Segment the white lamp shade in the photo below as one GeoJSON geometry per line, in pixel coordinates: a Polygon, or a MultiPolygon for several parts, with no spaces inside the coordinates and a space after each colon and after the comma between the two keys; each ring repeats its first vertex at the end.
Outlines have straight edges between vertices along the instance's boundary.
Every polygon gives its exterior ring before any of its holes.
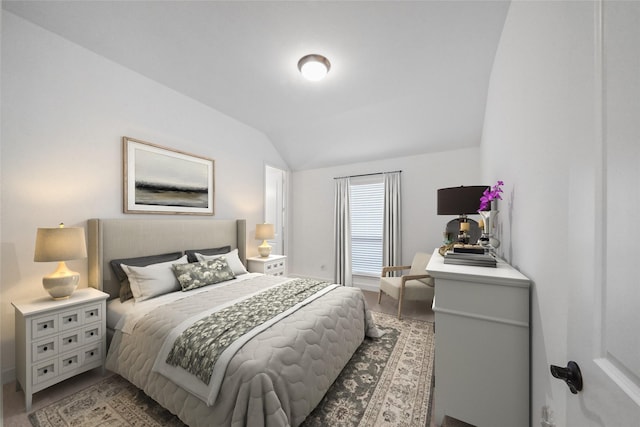
{"type": "Polygon", "coordinates": [[[34,257],[34,262],[47,262],[64,261],[76,259],[86,258],[87,256],[84,228],[78,227],[72,227],[66,228],[61,227],[57,228],[38,228],[37,232],[34,257]]]}
{"type": "Polygon", "coordinates": [[[274,225],[266,223],[264,224],[256,224],[256,240],[267,240],[275,238],[275,232],[274,225]]]}

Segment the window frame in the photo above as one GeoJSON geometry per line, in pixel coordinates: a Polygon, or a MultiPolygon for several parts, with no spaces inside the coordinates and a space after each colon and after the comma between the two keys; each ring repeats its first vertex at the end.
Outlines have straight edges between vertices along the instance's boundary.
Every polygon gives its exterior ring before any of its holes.
{"type": "MultiPolygon", "coordinates": [[[[351,220],[351,253],[352,265],[351,270],[353,276],[370,278],[380,276],[383,262],[383,237],[384,215],[384,177],[381,173],[373,175],[356,177],[351,178],[350,183],[351,198],[350,202],[351,220]],[[379,226],[379,230],[370,237],[356,236],[353,234],[359,232],[368,224],[359,223],[361,224],[354,223],[354,216],[364,207],[358,207],[354,210],[354,200],[358,200],[357,189],[355,189],[356,197],[354,197],[354,187],[367,186],[374,185],[378,187],[380,192],[373,196],[378,199],[379,206],[368,207],[374,210],[372,218],[362,218],[364,223],[368,220],[372,220],[377,222],[379,226]],[[379,254],[379,263],[365,261],[364,264],[359,261],[362,257],[357,256],[356,248],[359,246],[357,242],[369,238],[371,243],[362,242],[361,247],[371,246],[372,241],[374,246],[379,245],[375,249],[379,254]]],[[[376,203],[376,200],[372,200],[371,203],[376,203]]]]}

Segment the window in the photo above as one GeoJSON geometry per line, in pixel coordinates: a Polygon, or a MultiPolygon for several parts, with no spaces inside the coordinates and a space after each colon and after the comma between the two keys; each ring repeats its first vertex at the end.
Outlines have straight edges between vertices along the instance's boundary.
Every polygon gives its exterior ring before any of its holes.
{"type": "Polygon", "coordinates": [[[381,176],[352,179],[350,187],[351,195],[351,201],[350,205],[351,213],[352,261],[352,275],[379,276],[382,268],[382,255],[384,208],[384,183],[381,176]]]}

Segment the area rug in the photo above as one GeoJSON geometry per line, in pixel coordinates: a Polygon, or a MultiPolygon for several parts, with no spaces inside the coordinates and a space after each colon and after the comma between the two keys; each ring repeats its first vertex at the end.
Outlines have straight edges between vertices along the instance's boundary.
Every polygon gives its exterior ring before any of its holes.
{"type": "MultiPolygon", "coordinates": [[[[398,320],[395,316],[374,312],[373,315],[377,325],[386,332],[380,339],[366,338],[318,406],[303,423],[303,427],[336,426],[353,427],[402,426],[427,426],[430,418],[434,347],[433,323],[408,319],[398,320]]],[[[33,427],[82,427],[113,426],[184,427],[183,423],[126,380],[116,374],[94,385],[30,414],[29,419],[33,427]]]]}

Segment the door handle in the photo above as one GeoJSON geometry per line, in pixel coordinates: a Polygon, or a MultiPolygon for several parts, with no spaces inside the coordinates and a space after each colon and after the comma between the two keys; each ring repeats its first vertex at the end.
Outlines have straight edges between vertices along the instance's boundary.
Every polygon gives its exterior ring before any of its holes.
{"type": "Polygon", "coordinates": [[[560,367],[554,365],[550,365],[550,369],[552,376],[559,379],[564,380],[573,394],[576,394],[583,389],[583,382],[581,372],[579,367],[577,363],[573,361],[569,361],[566,368],[560,367]]]}

